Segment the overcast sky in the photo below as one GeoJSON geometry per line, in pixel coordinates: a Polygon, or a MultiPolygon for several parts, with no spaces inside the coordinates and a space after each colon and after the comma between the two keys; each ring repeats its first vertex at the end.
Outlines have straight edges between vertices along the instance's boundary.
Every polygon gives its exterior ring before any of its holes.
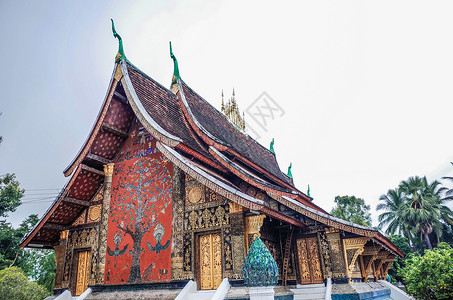
{"type": "Polygon", "coordinates": [[[61,173],[79,151],[90,131],[105,95],[113,68],[118,42],[112,36],[110,18],[115,19],[116,29],[123,39],[126,56],[134,65],[165,86],[170,86],[173,67],[168,48],[171,39],[183,80],[214,106],[220,108],[222,88],[228,98],[234,87],[240,110],[252,111],[261,93],[266,92],[283,110],[263,128],[252,123],[253,117],[245,116],[251,128],[260,133],[259,141],[267,147],[274,137],[278,162],[285,173],[290,162],[296,186],[305,192],[309,183],[314,202],[330,212],[336,195],[353,195],[363,198],[372,207],[373,225],[377,225],[376,205],[380,196],[410,176],[427,175],[430,181],[452,173],[453,149],[452,127],[453,89],[453,2],[449,1],[255,1],[142,1],[28,1],[10,1],[0,0],[0,56],[2,60],[0,110],[0,134],[4,140],[0,147],[0,173],[13,172],[27,191],[24,204],[8,219],[16,226],[31,213],[43,214],[67,180],[61,173]]]}

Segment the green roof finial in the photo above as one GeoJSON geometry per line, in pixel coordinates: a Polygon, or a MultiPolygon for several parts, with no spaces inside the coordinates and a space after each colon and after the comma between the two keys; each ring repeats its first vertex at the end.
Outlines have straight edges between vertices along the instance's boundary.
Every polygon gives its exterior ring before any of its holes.
{"type": "Polygon", "coordinates": [[[172,83],[176,83],[176,80],[180,78],[178,63],[176,58],[172,51],[172,47],[171,42],[170,40],[170,55],[173,60],[174,64],[174,72],[173,74],[172,83]]]}
{"type": "Polygon", "coordinates": [[[124,53],[122,40],[121,36],[117,33],[114,26],[114,22],[112,18],[111,20],[112,24],[112,28],[113,36],[119,40],[119,47],[118,52],[115,58],[116,62],[117,62],[122,59],[124,59],[126,58],[124,53]]]}
{"type": "Polygon", "coordinates": [[[274,145],[274,138],[273,138],[270,144],[270,151],[274,154],[275,154],[274,145]]]}
{"type": "Polygon", "coordinates": [[[292,164],[291,162],[288,168],[287,176],[292,179],[293,178],[291,170],[292,166],[292,164]]]}
{"type": "Polygon", "coordinates": [[[310,186],[308,183],[307,196],[310,197],[311,197],[310,194],[310,186]]]}

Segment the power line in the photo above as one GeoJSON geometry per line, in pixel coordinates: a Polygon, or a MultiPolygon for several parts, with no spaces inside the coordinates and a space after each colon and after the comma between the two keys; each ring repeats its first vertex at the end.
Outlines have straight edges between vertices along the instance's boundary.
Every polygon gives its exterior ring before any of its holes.
{"type": "Polygon", "coordinates": [[[50,190],[54,190],[58,191],[61,189],[48,189],[40,188],[38,189],[26,189],[26,191],[37,191],[50,190]]]}

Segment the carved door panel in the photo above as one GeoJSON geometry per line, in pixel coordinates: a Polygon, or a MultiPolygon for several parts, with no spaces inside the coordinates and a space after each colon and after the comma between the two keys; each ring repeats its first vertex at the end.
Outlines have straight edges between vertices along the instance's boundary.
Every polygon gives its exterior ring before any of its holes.
{"type": "Polygon", "coordinates": [[[320,260],[318,246],[316,237],[311,237],[313,238],[298,239],[296,243],[299,271],[299,280],[301,284],[305,284],[322,283],[323,279],[320,260]]]}
{"type": "Polygon", "coordinates": [[[86,251],[82,251],[78,252],[77,256],[77,260],[76,283],[76,288],[75,295],[78,296],[80,295],[87,289],[89,276],[90,272],[89,273],[90,267],[90,260],[91,256],[89,250],[84,250],[86,251]]]}
{"type": "Polygon", "coordinates": [[[221,246],[221,238],[220,233],[201,235],[199,239],[200,263],[200,285],[201,289],[216,289],[220,284],[222,280],[222,269],[221,246]]]}

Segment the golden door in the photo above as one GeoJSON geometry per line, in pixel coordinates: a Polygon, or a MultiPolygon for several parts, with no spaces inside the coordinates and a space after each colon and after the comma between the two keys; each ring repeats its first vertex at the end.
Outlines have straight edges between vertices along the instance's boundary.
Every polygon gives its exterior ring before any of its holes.
{"type": "Polygon", "coordinates": [[[87,251],[82,251],[78,252],[77,257],[77,262],[76,285],[76,290],[75,295],[78,296],[82,294],[87,288],[88,284],[88,280],[90,272],[90,260],[91,256],[89,250],[85,250],[87,251]]]}
{"type": "Polygon", "coordinates": [[[297,251],[299,271],[299,280],[301,284],[305,284],[322,283],[323,279],[320,262],[317,241],[317,237],[311,237],[313,238],[298,239],[296,243],[297,247],[297,251]]]}
{"type": "Polygon", "coordinates": [[[200,264],[200,285],[201,289],[216,289],[220,284],[222,280],[222,270],[221,247],[221,238],[220,233],[216,233],[212,234],[201,235],[199,238],[200,264]]]}

